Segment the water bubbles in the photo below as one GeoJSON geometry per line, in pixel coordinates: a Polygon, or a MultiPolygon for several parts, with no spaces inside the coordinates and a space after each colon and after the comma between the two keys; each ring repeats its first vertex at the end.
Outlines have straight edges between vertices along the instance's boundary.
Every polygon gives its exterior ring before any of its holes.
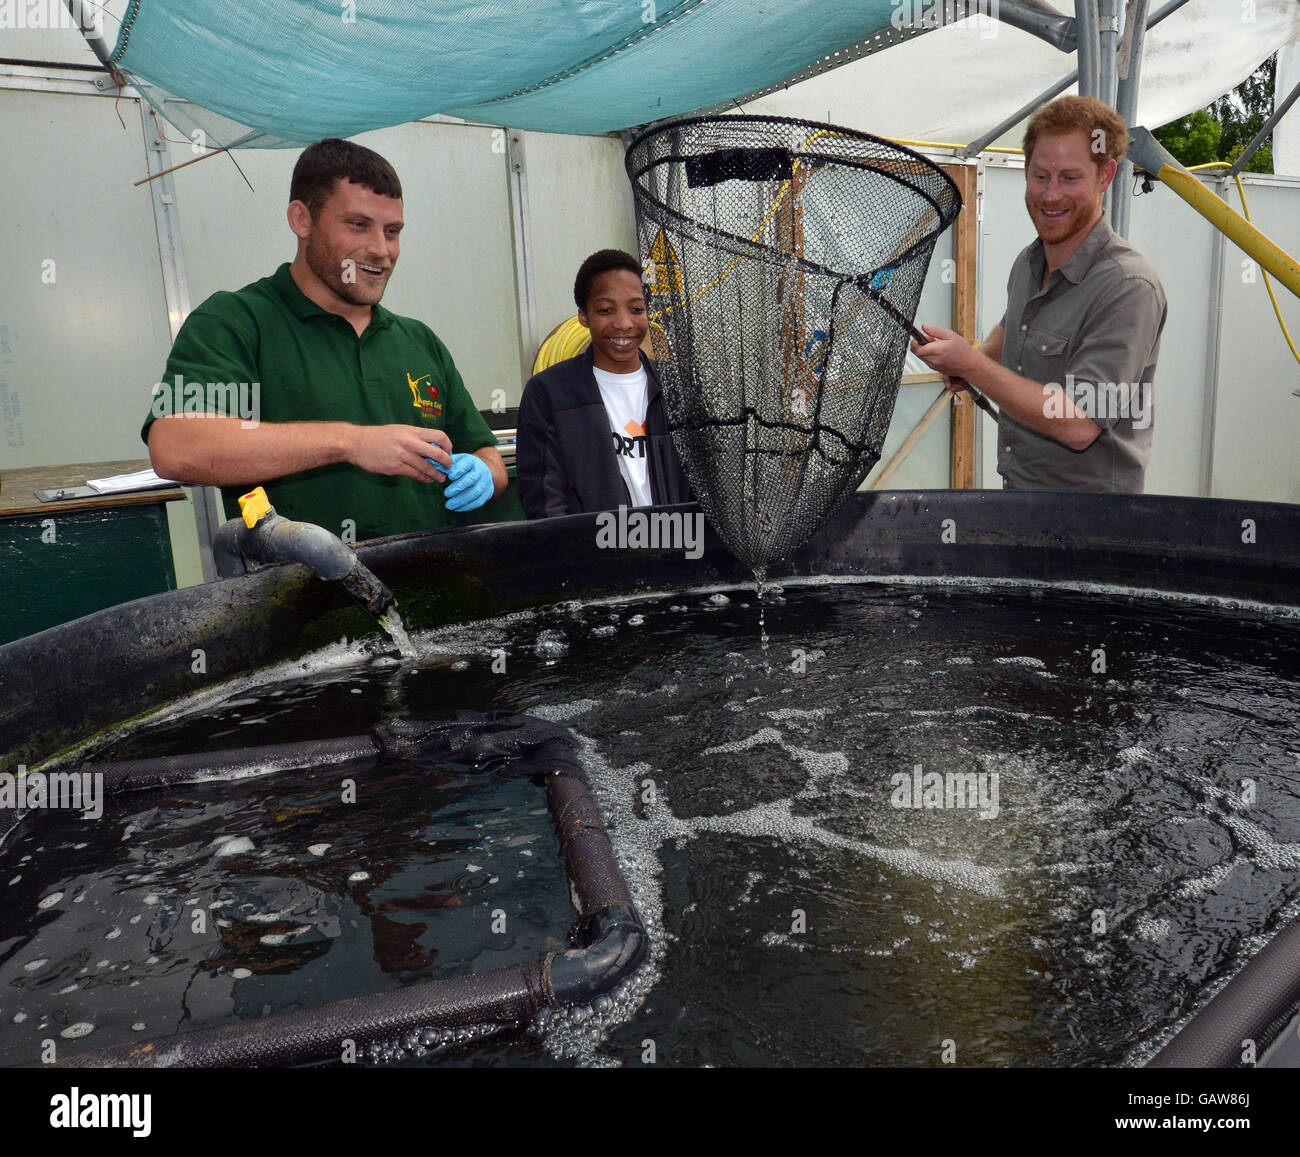
{"type": "Polygon", "coordinates": [[[539,633],[534,648],[535,655],[544,661],[548,666],[556,663],[569,652],[569,646],[563,632],[555,629],[545,629],[539,633]]]}
{"type": "Polygon", "coordinates": [[[82,1021],[72,1024],[61,1030],[60,1035],[67,1039],[77,1039],[88,1035],[94,1031],[95,1026],[89,1022],[82,1021]]]}
{"type": "Polygon", "coordinates": [[[235,979],[246,979],[253,975],[250,969],[243,967],[236,967],[231,970],[231,976],[235,979]]]}
{"type": "Polygon", "coordinates": [[[63,899],[64,892],[54,892],[41,899],[37,904],[38,909],[43,910],[50,908],[57,904],[63,899]]]}
{"type": "Polygon", "coordinates": [[[370,873],[363,870],[358,870],[350,874],[347,878],[347,883],[359,883],[370,879],[370,873]]]}

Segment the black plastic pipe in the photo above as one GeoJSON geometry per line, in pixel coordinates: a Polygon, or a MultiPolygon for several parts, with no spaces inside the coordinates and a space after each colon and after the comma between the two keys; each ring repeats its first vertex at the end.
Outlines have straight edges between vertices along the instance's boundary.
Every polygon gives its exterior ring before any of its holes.
{"type": "Polygon", "coordinates": [[[70,1055],[57,1062],[63,1067],[257,1067],[340,1062],[367,1049],[418,1030],[527,1023],[541,1008],[586,1003],[609,991],[640,966],[649,944],[621,873],[599,809],[575,755],[571,735],[559,725],[523,716],[461,712],[451,721],[389,720],[368,735],[236,750],[84,765],[81,770],[104,773],[106,791],[119,792],[161,787],[265,769],[281,771],[366,758],[406,759],[447,755],[489,773],[510,767],[513,774],[542,775],[566,874],[580,906],[580,917],[569,934],[573,949],[503,969],[420,984],[295,1011],[70,1055]]]}
{"type": "Polygon", "coordinates": [[[1247,1042],[1253,1042],[1255,1057],[1261,1056],[1280,1031],[1295,1016],[1300,1003],[1300,917],[1289,924],[1260,951],[1241,970],[1146,1066],[1154,1068],[1223,1068],[1252,1067],[1242,1059],[1247,1053],[1247,1042]]]}

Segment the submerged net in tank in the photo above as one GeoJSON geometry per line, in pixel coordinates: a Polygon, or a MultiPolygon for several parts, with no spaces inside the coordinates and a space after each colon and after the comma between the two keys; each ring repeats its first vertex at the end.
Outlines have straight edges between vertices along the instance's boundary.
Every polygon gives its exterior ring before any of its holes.
{"type": "Polygon", "coordinates": [[[784,118],[725,116],[674,121],[640,134],[629,147],[625,164],[634,189],[639,240],[649,294],[650,333],[661,374],[669,428],[693,489],[714,528],[735,555],[760,571],[798,548],[861,483],[878,460],[893,411],[919,297],[935,241],[960,211],[960,194],[946,174],[916,153],[854,130],[784,118]]]}

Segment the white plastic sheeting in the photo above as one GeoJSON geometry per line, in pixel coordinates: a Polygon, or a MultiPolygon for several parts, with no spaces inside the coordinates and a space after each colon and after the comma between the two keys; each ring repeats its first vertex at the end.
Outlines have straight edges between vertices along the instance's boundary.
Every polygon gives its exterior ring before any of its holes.
{"type": "MultiPolygon", "coordinates": [[[[973,19],[950,25],[745,105],[745,111],[829,120],[884,136],[966,144],[976,139],[1076,67],[1077,59],[1026,33],[999,23],[973,19]]],[[[1153,128],[1201,108],[1232,89],[1279,48],[1300,43],[1300,0],[1192,0],[1147,33],[1140,84],[1137,123],[1153,128]]],[[[1276,172],[1300,173],[1300,104],[1282,122],[1274,144],[1276,172]]],[[[1279,69],[1278,100],[1300,79],[1300,57],[1294,47],[1286,53],[1286,76],[1279,69]]],[[[1019,147],[1023,134],[1023,123],[994,143],[1019,147]]],[[[1057,0],[1055,8],[1072,14],[1073,0],[1057,0]]],[[[1152,14],[1163,0],[1149,0],[1152,14]]]]}

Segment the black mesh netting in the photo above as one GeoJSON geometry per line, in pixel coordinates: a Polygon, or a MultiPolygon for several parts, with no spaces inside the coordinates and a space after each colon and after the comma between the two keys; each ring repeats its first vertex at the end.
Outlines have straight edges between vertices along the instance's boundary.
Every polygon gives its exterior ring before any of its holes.
{"type": "Polygon", "coordinates": [[[783,118],[724,116],[676,121],[645,131],[630,144],[625,163],[634,188],[639,239],[650,295],[651,336],[662,377],[667,420],[689,480],[713,527],[735,554],[760,572],[801,545],[859,485],[878,460],[894,407],[913,321],[935,240],[960,211],[960,193],[946,174],[918,154],[854,130],[783,118]]]}

